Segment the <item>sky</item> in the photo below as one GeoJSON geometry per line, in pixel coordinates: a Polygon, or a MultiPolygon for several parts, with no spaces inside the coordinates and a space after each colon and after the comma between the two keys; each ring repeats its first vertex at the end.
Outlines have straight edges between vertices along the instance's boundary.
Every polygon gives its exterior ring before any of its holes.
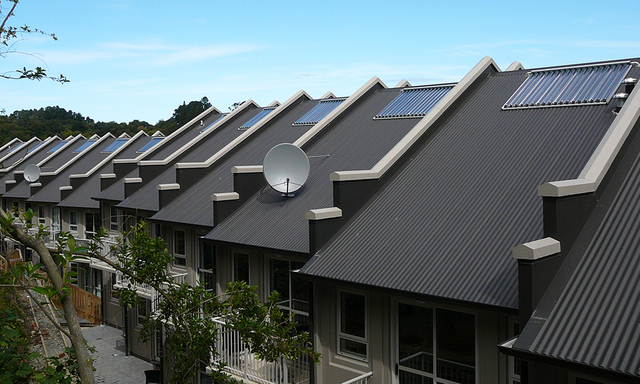
{"type": "MultiPolygon", "coordinates": [[[[44,67],[53,77],[63,73],[71,82],[62,85],[52,81],[0,80],[0,108],[10,113],[16,110],[58,106],[98,121],[128,122],[137,119],[152,123],[168,119],[180,104],[207,97],[214,106],[224,112],[235,102],[251,99],[263,106],[275,100],[283,102],[302,89],[317,99],[329,91],[338,96],[349,96],[376,75],[390,88],[405,78],[414,85],[459,81],[485,56],[491,56],[503,71],[514,61],[519,61],[527,68],[640,57],[640,1],[543,1],[529,2],[507,1],[300,1],[173,1],[155,0],[65,1],[21,0],[9,25],[28,25],[57,35],[57,41],[42,35],[23,35],[11,48],[17,52],[0,57],[0,73],[22,68],[44,67]]],[[[10,2],[0,0],[3,17],[10,2]]]]}

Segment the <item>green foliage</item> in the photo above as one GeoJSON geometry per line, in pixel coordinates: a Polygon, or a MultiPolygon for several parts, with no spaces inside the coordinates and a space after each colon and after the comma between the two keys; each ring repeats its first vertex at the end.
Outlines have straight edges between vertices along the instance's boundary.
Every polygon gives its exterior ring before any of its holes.
{"type": "MultiPolygon", "coordinates": [[[[230,283],[224,295],[218,296],[201,284],[193,286],[186,283],[178,284],[168,270],[168,266],[173,260],[161,238],[151,238],[143,221],[135,228],[133,240],[119,245],[118,262],[131,281],[151,285],[159,294],[154,310],[149,313],[142,325],[142,340],[152,339],[158,329],[165,329],[165,344],[168,354],[173,357],[172,382],[177,383],[189,382],[202,367],[211,365],[211,358],[217,356],[216,343],[221,320],[225,319],[227,326],[239,332],[243,340],[259,358],[274,362],[282,357],[296,359],[307,353],[315,363],[319,362],[319,354],[313,350],[308,332],[298,332],[291,315],[284,314],[276,304],[279,298],[278,292],[273,292],[265,303],[258,299],[257,287],[241,282],[230,283]]],[[[133,283],[128,283],[126,288],[119,291],[120,303],[130,308],[142,305],[133,283]]],[[[235,382],[222,372],[223,363],[213,367],[216,383],[228,383],[235,382]]]]}

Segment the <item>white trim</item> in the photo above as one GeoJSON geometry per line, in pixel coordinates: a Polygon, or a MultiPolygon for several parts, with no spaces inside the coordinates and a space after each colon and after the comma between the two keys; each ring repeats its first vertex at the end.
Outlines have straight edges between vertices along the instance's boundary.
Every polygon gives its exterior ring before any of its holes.
{"type": "Polygon", "coordinates": [[[337,207],[331,207],[329,208],[315,209],[307,211],[305,214],[305,218],[308,220],[319,220],[331,218],[335,218],[342,217],[342,210],[337,207]]]}
{"type": "Polygon", "coordinates": [[[396,144],[374,167],[369,170],[353,171],[343,171],[333,172],[330,176],[330,180],[334,181],[378,179],[419,139],[452,104],[464,92],[468,89],[475,80],[479,78],[482,73],[492,65],[498,72],[501,71],[493,59],[488,56],[482,59],[462,80],[458,83],[417,123],[415,127],[396,144]]]}
{"type": "Polygon", "coordinates": [[[262,173],[263,171],[263,166],[261,165],[250,165],[246,166],[234,166],[231,168],[231,172],[236,174],[255,173],[262,173]]]}
{"type": "MultiPolygon", "coordinates": [[[[277,116],[291,105],[302,97],[306,97],[309,101],[313,98],[304,90],[300,90],[286,101],[245,131],[235,139],[230,142],[209,158],[201,162],[179,163],[175,165],[175,169],[182,169],[207,168],[213,164],[242,142],[277,116]]],[[[235,113],[241,109],[248,107],[248,102],[245,102],[238,108],[232,112],[227,117],[235,113]]]]}
{"type": "Polygon", "coordinates": [[[95,172],[109,162],[116,156],[121,152],[133,145],[136,140],[141,136],[148,136],[144,131],[140,131],[132,137],[125,143],[118,148],[96,165],[85,173],[83,174],[75,174],[68,176],[71,178],[76,178],[89,177],[95,172]]]}
{"type": "Polygon", "coordinates": [[[363,96],[367,92],[375,86],[378,85],[382,86],[383,88],[387,88],[385,84],[377,77],[373,77],[352,95],[343,102],[310,129],[293,143],[299,147],[301,147],[323,129],[332,121],[363,96]]]}
{"type": "Polygon", "coordinates": [[[369,312],[370,308],[369,301],[369,293],[365,291],[354,290],[337,287],[337,303],[338,307],[336,312],[337,316],[336,327],[336,336],[337,340],[336,351],[336,355],[360,361],[369,362],[371,357],[370,355],[369,334],[369,312]],[[342,293],[363,296],[365,301],[364,316],[364,332],[365,336],[363,337],[342,332],[342,293]],[[343,339],[363,344],[365,345],[366,349],[365,357],[360,356],[347,352],[342,351],[340,340],[343,339]]]}
{"type": "Polygon", "coordinates": [[[271,103],[266,106],[267,107],[277,107],[281,105],[279,101],[275,100],[274,99],[271,103]]]}
{"type": "Polygon", "coordinates": [[[536,260],[562,252],[561,251],[561,245],[559,241],[549,237],[522,244],[513,248],[512,251],[513,258],[520,260],[536,260]]]}
{"type": "Polygon", "coordinates": [[[142,178],[137,177],[135,178],[124,178],[124,182],[125,184],[130,183],[140,183],[142,182],[142,178]]]}
{"type": "Polygon", "coordinates": [[[326,99],[335,98],[337,97],[333,92],[329,91],[320,97],[320,99],[326,99]]]}
{"type": "Polygon", "coordinates": [[[1,147],[0,148],[0,152],[3,151],[8,150],[6,149],[11,149],[11,146],[17,141],[21,143],[22,143],[22,140],[21,140],[16,137],[1,147]]]}
{"type": "MultiPolygon", "coordinates": [[[[88,153],[93,149],[98,146],[104,141],[109,138],[115,138],[111,133],[107,133],[98,139],[92,144],[81,152],[78,153],[66,163],[59,167],[55,171],[49,172],[45,172],[41,173],[41,176],[56,176],[65,169],[73,164],[84,156],[88,153]]],[[[60,152],[62,148],[61,149],[55,152],[60,152]]],[[[94,135],[90,140],[93,140],[94,135]]]]}
{"type": "Polygon", "coordinates": [[[211,200],[214,201],[224,201],[239,200],[239,194],[236,192],[228,192],[226,193],[215,193],[211,195],[211,200]]]}
{"type": "Polygon", "coordinates": [[[73,190],[73,187],[71,186],[61,186],[60,188],[59,186],[59,191],[72,190],[73,190]]]}
{"type": "Polygon", "coordinates": [[[110,174],[100,174],[100,179],[109,179],[116,178],[117,176],[117,175],[113,173],[108,173],[110,174]]]}
{"type": "Polygon", "coordinates": [[[519,62],[517,61],[513,61],[505,71],[512,71],[523,70],[525,69],[523,65],[519,62]]]}
{"type": "Polygon", "coordinates": [[[180,188],[180,184],[178,183],[172,183],[168,184],[159,184],[157,185],[157,189],[158,191],[165,190],[179,190],[180,188]]]}
{"type": "Polygon", "coordinates": [[[395,87],[395,88],[399,88],[410,87],[411,85],[411,83],[406,79],[402,79],[395,87]]]}

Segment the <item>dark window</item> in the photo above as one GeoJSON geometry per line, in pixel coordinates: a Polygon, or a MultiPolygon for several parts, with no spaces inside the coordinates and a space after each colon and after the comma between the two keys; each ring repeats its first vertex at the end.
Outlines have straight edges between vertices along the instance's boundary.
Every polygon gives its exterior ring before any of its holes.
{"type": "Polygon", "coordinates": [[[233,281],[244,281],[249,283],[249,255],[244,253],[234,253],[234,268],[233,281]]]}
{"type": "Polygon", "coordinates": [[[175,262],[177,265],[186,266],[186,235],[185,231],[179,230],[174,230],[174,256],[176,260],[175,262]]]}
{"type": "Polygon", "coordinates": [[[200,263],[200,277],[206,289],[210,291],[215,291],[216,275],[216,266],[215,245],[209,242],[201,242],[200,263]]]}
{"type": "Polygon", "coordinates": [[[339,351],[344,354],[363,359],[367,359],[366,319],[366,298],[364,295],[348,292],[340,292],[339,343],[339,351]]]}

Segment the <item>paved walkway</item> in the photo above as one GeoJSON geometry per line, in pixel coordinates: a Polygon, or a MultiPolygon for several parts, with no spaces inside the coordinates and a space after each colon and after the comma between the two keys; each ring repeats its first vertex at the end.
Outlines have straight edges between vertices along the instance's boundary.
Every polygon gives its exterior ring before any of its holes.
{"type": "Polygon", "coordinates": [[[97,352],[91,355],[95,360],[94,362],[96,383],[133,384],[138,384],[145,383],[145,378],[144,371],[153,369],[152,364],[133,356],[125,356],[124,349],[124,340],[122,336],[123,331],[104,325],[88,328],[84,328],[83,333],[88,345],[95,346],[97,352]]]}

